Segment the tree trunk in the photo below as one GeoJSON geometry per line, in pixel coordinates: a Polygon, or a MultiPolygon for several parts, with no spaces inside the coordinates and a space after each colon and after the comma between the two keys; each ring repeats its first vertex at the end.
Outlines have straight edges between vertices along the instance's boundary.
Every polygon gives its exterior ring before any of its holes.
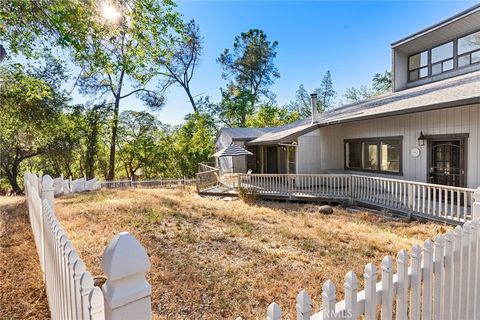
{"type": "Polygon", "coordinates": [[[115,158],[116,146],[118,126],[119,110],[120,99],[120,95],[117,95],[115,98],[114,110],[113,115],[112,127],[111,144],[110,148],[109,167],[108,180],[114,180],[115,178],[115,158]]]}
{"type": "Polygon", "coordinates": [[[15,162],[14,162],[11,169],[6,166],[4,166],[4,170],[6,174],[8,180],[13,190],[16,195],[20,195],[24,194],[18,183],[18,169],[19,163],[15,162]]]}
{"type": "Polygon", "coordinates": [[[193,109],[196,114],[197,111],[197,107],[194,99],[191,93],[189,88],[186,86],[184,86],[184,88],[186,92],[193,109]]]}

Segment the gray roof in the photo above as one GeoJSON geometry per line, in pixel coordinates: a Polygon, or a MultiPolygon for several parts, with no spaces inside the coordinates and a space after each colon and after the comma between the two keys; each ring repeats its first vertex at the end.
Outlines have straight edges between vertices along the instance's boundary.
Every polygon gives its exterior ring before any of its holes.
{"type": "Polygon", "coordinates": [[[224,133],[231,137],[233,141],[234,140],[251,140],[256,138],[268,132],[270,132],[278,129],[276,128],[242,128],[236,127],[238,128],[223,127],[225,128],[221,128],[221,132],[218,134],[224,133]]]}
{"type": "Polygon", "coordinates": [[[374,118],[378,118],[393,115],[404,114],[458,106],[477,103],[480,103],[480,71],[471,73],[416,87],[393,93],[386,94],[357,103],[345,106],[319,114],[313,125],[310,118],[301,120],[287,126],[280,127],[253,140],[248,143],[250,145],[273,144],[285,142],[291,142],[292,139],[322,126],[374,118]]]}

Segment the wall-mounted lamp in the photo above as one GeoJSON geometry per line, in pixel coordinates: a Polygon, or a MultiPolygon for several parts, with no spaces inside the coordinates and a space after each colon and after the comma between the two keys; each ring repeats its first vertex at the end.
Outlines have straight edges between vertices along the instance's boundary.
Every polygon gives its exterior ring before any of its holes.
{"type": "Polygon", "coordinates": [[[418,139],[418,145],[420,146],[424,146],[425,144],[426,138],[423,133],[422,130],[418,139]]]}

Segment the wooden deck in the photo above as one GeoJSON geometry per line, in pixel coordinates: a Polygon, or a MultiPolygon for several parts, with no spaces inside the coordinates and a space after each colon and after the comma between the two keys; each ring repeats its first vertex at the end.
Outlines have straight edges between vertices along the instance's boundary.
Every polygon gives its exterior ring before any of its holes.
{"type": "Polygon", "coordinates": [[[217,196],[238,196],[237,185],[250,192],[255,192],[263,199],[295,201],[346,203],[373,208],[407,216],[452,224],[462,224],[472,219],[473,194],[475,190],[471,189],[429,184],[401,180],[346,174],[302,174],[290,175],[240,174],[226,182],[219,177],[215,178],[211,173],[213,184],[199,190],[199,194],[217,196]]]}

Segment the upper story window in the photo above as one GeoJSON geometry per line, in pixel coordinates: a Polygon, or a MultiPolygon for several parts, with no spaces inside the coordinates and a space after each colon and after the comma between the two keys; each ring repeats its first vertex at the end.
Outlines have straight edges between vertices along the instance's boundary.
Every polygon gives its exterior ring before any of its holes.
{"type": "Polygon", "coordinates": [[[453,46],[453,41],[436,47],[431,49],[431,59],[432,61],[431,70],[432,76],[443,72],[448,71],[453,69],[453,57],[454,53],[453,46]]]}
{"type": "Polygon", "coordinates": [[[413,55],[409,57],[408,61],[409,81],[415,81],[430,76],[436,75],[459,68],[465,67],[472,64],[480,62],[480,31],[476,32],[440,45],[413,55]]]}
{"type": "Polygon", "coordinates": [[[409,57],[409,77],[410,81],[418,80],[419,79],[428,76],[429,53],[428,51],[425,51],[409,57]]]}
{"type": "Polygon", "coordinates": [[[457,50],[458,58],[458,66],[461,67],[480,62],[480,31],[474,33],[458,39],[458,46],[457,50]]]}

